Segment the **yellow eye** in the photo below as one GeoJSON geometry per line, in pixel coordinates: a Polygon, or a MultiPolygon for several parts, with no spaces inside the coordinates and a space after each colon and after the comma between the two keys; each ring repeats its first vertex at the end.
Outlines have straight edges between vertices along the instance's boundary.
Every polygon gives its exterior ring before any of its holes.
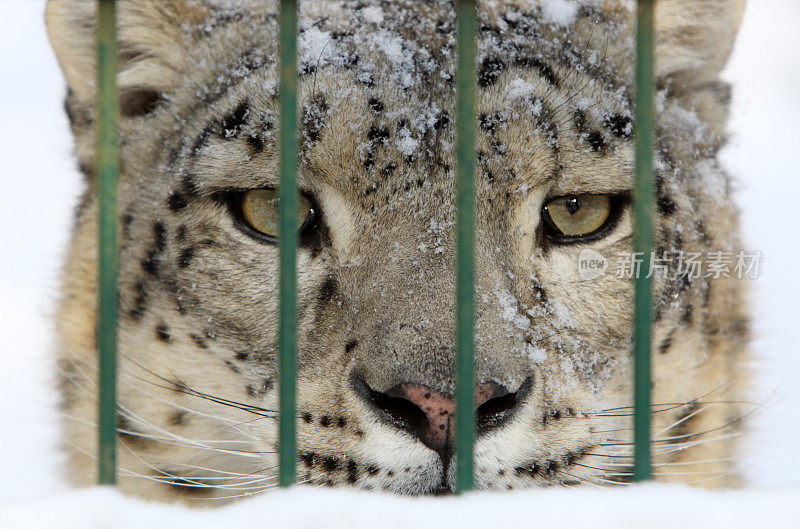
{"type": "Polygon", "coordinates": [[[594,235],[607,225],[612,213],[612,197],[605,195],[581,195],[556,198],[545,205],[543,209],[543,218],[545,227],[553,238],[560,239],[573,239],[594,235]]]}
{"type": "MultiPolygon", "coordinates": [[[[278,191],[274,189],[256,189],[243,192],[241,199],[241,213],[244,220],[251,228],[269,237],[277,238],[279,229],[278,206],[278,191]]],[[[311,220],[315,214],[310,201],[301,195],[298,201],[297,217],[298,221],[298,229],[302,230],[311,220]]]]}

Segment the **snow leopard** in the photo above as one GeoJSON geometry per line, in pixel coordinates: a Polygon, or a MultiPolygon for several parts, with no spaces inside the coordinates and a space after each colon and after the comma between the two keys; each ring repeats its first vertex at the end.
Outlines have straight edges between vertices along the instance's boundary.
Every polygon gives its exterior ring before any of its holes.
{"type": "MultiPolygon", "coordinates": [[[[632,317],[634,272],[653,276],[652,447],[655,479],[717,487],[739,483],[736,443],[746,411],[741,404],[747,390],[748,320],[745,281],[716,267],[690,268],[686,256],[734,255],[742,251],[733,181],[719,161],[732,89],[721,77],[742,16],[743,0],[659,0],[655,5],[655,250],[650,271],[632,268],[634,152],[635,3],[631,0],[482,0],[477,3],[475,270],[475,487],[482,490],[589,485],[619,486],[633,481],[632,317]]],[[[231,500],[277,487],[278,177],[278,6],[275,0],[118,0],[118,77],[120,113],[119,252],[118,488],[129,494],[166,501],[231,500]]],[[[298,6],[299,233],[298,255],[297,475],[299,484],[442,496],[454,492],[455,286],[455,135],[456,21],[454,1],[302,0],[298,6]]],[[[65,106],[85,184],[66,257],[57,316],[58,368],[68,479],[78,486],[95,483],[97,366],[95,341],[97,257],[95,1],[50,0],[45,11],[48,33],[68,86],[65,106]]]]}

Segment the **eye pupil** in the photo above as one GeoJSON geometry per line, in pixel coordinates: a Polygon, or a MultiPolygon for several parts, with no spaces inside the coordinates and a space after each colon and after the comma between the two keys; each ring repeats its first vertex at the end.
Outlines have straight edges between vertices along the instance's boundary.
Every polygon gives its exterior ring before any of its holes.
{"type": "Polygon", "coordinates": [[[580,200],[576,196],[567,200],[565,205],[568,212],[572,215],[578,212],[581,206],[580,200]]]}

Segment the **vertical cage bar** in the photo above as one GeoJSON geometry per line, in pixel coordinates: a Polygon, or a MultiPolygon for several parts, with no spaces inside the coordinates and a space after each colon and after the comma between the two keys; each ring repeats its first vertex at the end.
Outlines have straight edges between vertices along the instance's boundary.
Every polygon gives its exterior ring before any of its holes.
{"type": "Polygon", "coordinates": [[[279,136],[280,166],[279,197],[279,250],[280,256],[279,285],[279,463],[279,483],[283,488],[295,483],[296,469],[296,424],[295,420],[296,398],[296,336],[297,332],[296,313],[296,258],[299,230],[297,215],[298,193],[296,183],[296,176],[298,164],[297,109],[297,73],[296,58],[297,0],[281,0],[279,11],[280,41],[279,45],[280,63],[280,78],[279,101],[280,113],[279,136]]]}
{"type": "Polygon", "coordinates": [[[634,256],[642,256],[641,271],[635,276],[633,349],[634,357],[634,480],[639,481],[651,479],[650,413],[651,401],[651,351],[652,305],[651,280],[648,275],[653,244],[653,228],[652,217],[654,200],[653,165],[654,135],[653,0],[638,0],[637,8],[635,129],[636,173],[633,201],[634,217],[634,256]]]}
{"type": "Polygon", "coordinates": [[[455,440],[456,462],[456,491],[461,492],[473,489],[474,444],[475,438],[474,350],[474,213],[475,191],[476,84],[477,74],[476,64],[475,21],[476,16],[474,0],[457,0],[457,62],[456,85],[456,201],[457,212],[456,225],[457,236],[456,261],[456,396],[455,440]]]}
{"type": "Polygon", "coordinates": [[[117,311],[117,232],[117,191],[119,160],[118,122],[119,114],[116,76],[117,69],[116,14],[115,0],[101,0],[98,6],[97,25],[97,189],[99,215],[98,222],[98,304],[96,341],[98,353],[98,375],[99,391],[98,414],[99,433],[98,438],[98,484],[116,484],[116,397],[117,311]]]}

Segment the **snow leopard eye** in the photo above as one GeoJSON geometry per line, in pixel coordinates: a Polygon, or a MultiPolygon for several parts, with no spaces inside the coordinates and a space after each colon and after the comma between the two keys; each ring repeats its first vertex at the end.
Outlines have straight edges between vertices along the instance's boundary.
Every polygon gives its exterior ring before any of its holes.
{"type": "Polygon", "coordinates": [[[542,210],[543,227],[547,236],[558,242],[578,242],[602,237],[608,230],[618,217],[621,201],[619,197],[607,195],[586,195],[565,196],[556,198],[546,203],[542,210]]]}
{"type": "MultiPolygon", "coordinates": [[[[241,220],[251,229],[273,241],[277,239],[279,227],[278,210],[278,189],[255,189],[246,191],[240,194],[238,203],[241,220]]],[[[304,231],[312,222],[315,216],[315,211],[310,200],[301,195],[298,200],[297,220],[300,231],[304,231]]]]}

